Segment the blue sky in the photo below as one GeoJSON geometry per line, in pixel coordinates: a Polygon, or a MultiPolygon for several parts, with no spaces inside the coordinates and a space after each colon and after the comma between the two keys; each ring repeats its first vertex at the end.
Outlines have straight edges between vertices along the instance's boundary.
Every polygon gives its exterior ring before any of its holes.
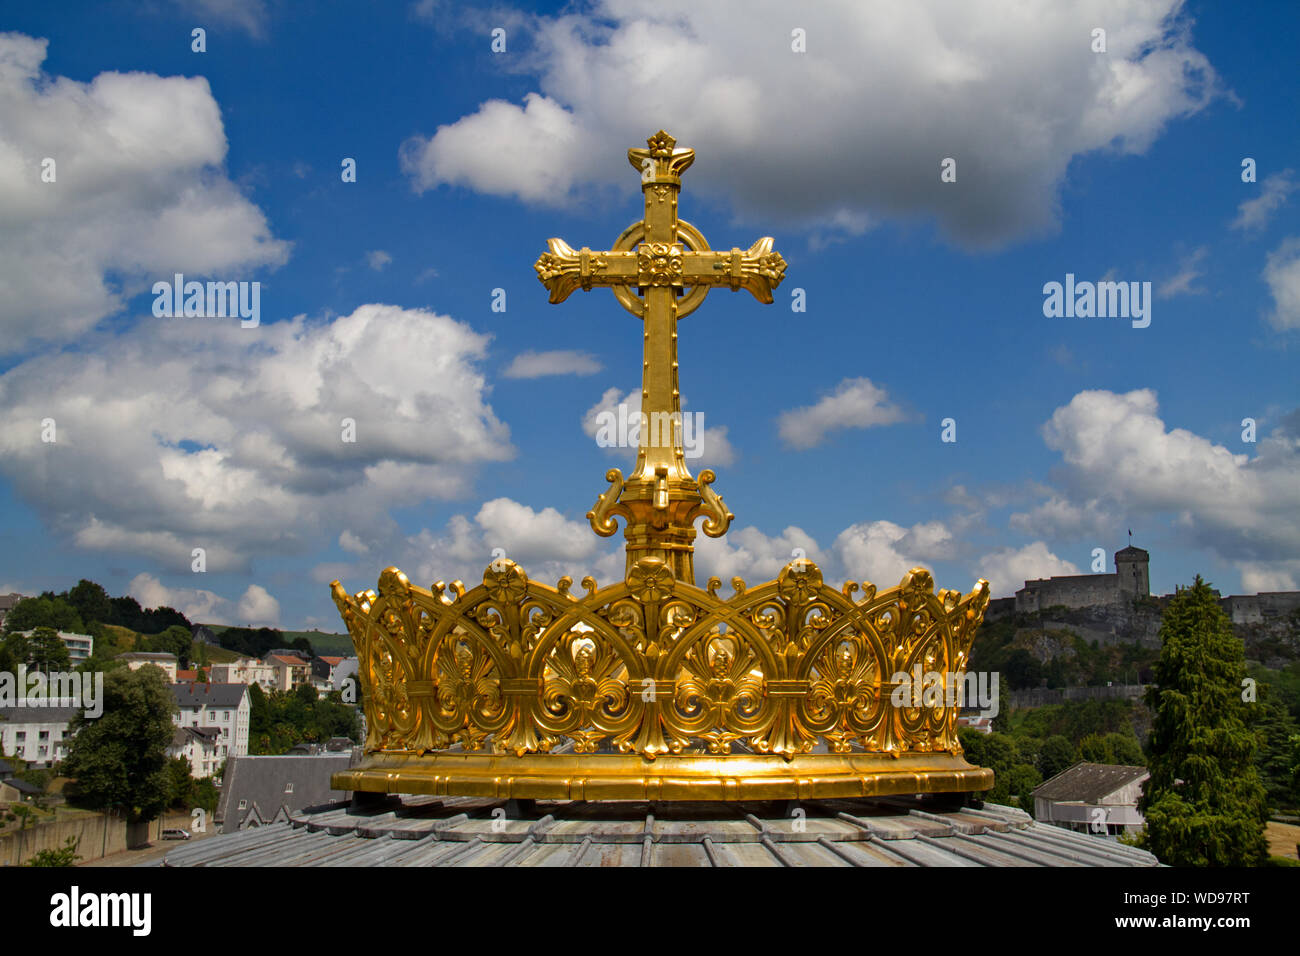
{"type": "Polygon", "coordinates": [[[640,333],[607,291],[591,291],[552,307],[531,266],[550,237],[604,249],[641,213],[638,180],[623,154],[662,126],[698,153],[685,178],[680,210],[717,249],[773,236],[789,267],[773,306],[718,290],[681,327],[681,390],[708,430],[701,459],[737,519],[724,540],[698,540],[698,574],[767,580],[801,547],[832,577],[892,584],[914,563],[932,567],[941,586],[967,588],[982,575],[1008,595],[1027,577],[1090,571],[1094,548],[1147,547],[1157,594],[1202,573],[1226,594],[1300,588],[1300,415],[1295,358],[1300,325],[1296,4],[1042,3],[1030,19],[994,3],[823,3],[793,14],[787,5],[612,2],[463,9],[439,3],[318,4],[308,19],[287,2],[161,1],[7,9],[0,31],[0,591],[62,590],[83,576],[203,620],[339,630],[326,585],[336,576],[358,591],[395,563],[416,582],[478,578],[498,547],[538,577],[621,574],[621,536],[598,540],[584,521],[610,467],[629,468],[635,450],[598,448],[590,421],[639,385],[640,333]],[[179,271],[189,279],[261,282],[261,321],[154,317],[151,286],[179,271]],[[1066,277],[1152,284],[1151,322],[1044,316],[1044,285],[1066,277]],[[192,28],[206,29],[206,53],[191,50],[192,28]],[[940,163],[956,158],[956,182],[941,182],[940,163]],[[341,419],[356,420],[356,442],[341,441],[341,419]],[[941,441],[942,419],[956,420],[956,442],[941,441]],[[356,182],[341,179],[343,158],[356,159],[356,182]],[[807,312],[791,311],[793,290],[805,290],[807,312]],[[1243,418],[1255,419],[1256,442],[1243,442],[1243,418]],[[43,159],[56,160],[55,182],[42,182],[43,159]]]}

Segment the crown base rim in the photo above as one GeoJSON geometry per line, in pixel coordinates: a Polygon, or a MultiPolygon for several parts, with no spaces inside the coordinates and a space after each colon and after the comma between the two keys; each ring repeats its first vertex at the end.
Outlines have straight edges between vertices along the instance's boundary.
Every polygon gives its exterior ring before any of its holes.
{"type": "Polygon", "coordinates": [[[993,770],[972,766],[956,753],[890,753],[806,754],[787,759],[779,755],[661,756],[652,761],[636,755],[511,755],[454,753],[398,754],[368,754],[358,766],[331,775],[331,787],[337,790],[392,794],[483,797],[498,799],[707,801],[836,799],[935,793],[982,792],[994,786],[993,770]]]}

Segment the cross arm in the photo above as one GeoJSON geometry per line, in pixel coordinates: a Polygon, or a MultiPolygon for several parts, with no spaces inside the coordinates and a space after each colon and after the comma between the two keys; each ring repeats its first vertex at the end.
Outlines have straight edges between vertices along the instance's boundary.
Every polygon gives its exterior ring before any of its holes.
{"type": "Polygon", "coordinates": [[[553,238],[548,241],[549,251],[540,256],[534,266],[540,280],[550,293],[549,301],[553,304],[562,302],[577,289],[589,290],[594,287],[606,287],[636,285],[638,269],[636,252],[594,252],[586,247],[576,251],[561,239],[553,238]]]}
{"type": "Polygon", "coordinates": [[[684,253],[682,257],[682,285],[689,286],[729,287],[732,291],[747,290],[760,302],[767,304],[773,303],[772,291],[781,283],[787,266],[781,254],[772,250],[774,241],[771,237],[762,237],[746,250],[735,248],[728,251],[718,250],[684,253]]]}

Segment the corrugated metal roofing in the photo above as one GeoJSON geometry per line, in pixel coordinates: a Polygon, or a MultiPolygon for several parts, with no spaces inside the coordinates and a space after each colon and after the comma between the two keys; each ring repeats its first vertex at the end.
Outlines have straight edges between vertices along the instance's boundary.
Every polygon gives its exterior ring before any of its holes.
{"type": "Polygon", "coordinates": [[[905,798],[784,803],[681,803],[505,801],[483,798],[390,797],[376,805],[353,807],[341,802],[291,814],[289,822],[209,838],[173,850],[163,861],[166,866],[1039,866],[1155,866],[1152,854],[1098,837],[1036,823],[1020,810],[986,804],[983,809],[942,810],[905,798]]]}
{"type": "Polygon", "coordinates": [[[1044,782],[1031,792],[1034,797],[1058,802],[1065,801],[1076,801],[1086,803],[1095,803],[1127,785],[1148,775],[1148,768],[1140,766],[1112,765],[1082,762],[1065,770],[1044,782]]]}

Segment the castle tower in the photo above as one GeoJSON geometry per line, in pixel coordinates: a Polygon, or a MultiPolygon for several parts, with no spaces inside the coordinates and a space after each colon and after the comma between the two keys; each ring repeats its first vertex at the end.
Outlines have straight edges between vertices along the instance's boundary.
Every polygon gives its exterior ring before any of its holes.
{"type": "Polygon", "coordinates": [[[1120,593],[1129,596],[1148,596],[1150,592],[1149,585],[1149,552],[1131,545],[1115,553],[1114,559],[1120,593]]]}

